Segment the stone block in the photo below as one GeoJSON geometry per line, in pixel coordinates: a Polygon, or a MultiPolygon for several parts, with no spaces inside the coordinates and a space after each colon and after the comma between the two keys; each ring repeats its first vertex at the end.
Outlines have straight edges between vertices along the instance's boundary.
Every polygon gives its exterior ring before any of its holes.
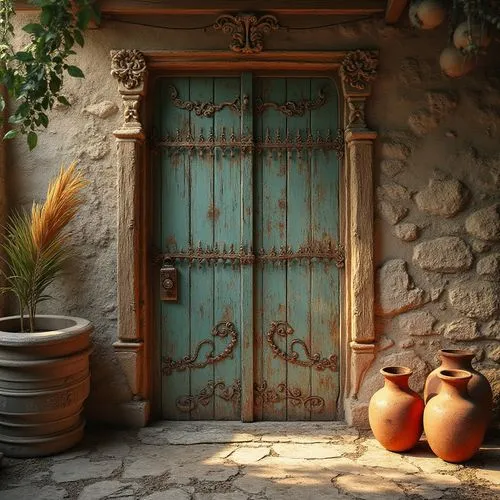
{"type": "Polygon", "coordinates": [[[500,203],[498,203],[475,212],[466,219],[465,226],[468,233],[481,240],[490,241],[500,241],[500,203]]]}
{"type": "Polygon", "coordinates": [[[431,240],[421,242],[414,247],[413,256],[413,262],[423,269],[434,272],[453,273],[469,270],[472,265],[473,255],[465,241],[458,237],[445,236],[431,240]]]}

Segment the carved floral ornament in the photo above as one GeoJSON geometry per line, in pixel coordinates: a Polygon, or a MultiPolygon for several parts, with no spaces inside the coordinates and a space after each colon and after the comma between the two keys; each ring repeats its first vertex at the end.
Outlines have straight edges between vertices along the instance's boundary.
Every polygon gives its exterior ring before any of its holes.
{"type": "Polygon", "coordinates": [[[278,30],[280,26],[276,17],[271,15],[264,15],[259,17],[254,14],[242,14],[234,15],[226,14],[220,16],[213,25],[214,30],[219,30],[226,34],[233,35],[229,47],[233,52],[245,54],[252,54],[261,52],[264,47],[264,35],[272,32],[278,30]]]}
{"type": "Polygon", "coordinates": [[[138,49],[124,49],[112,53],[112,66],[111,75],[117,79],[127,90],[132,90],[138,88],[144,83],[144,79],[147,68],[147,65],[143,54],[138,49]]]}
{"type": "Polygon", "coordinates": [[[343,60],[340,72],[345,87],[347,91],[352,90],[360,92],[369,92],[371,82],[375,79],[378,66],[378,56],[376,51],[368,51],[356,50],[348,53],[343,60]]]}

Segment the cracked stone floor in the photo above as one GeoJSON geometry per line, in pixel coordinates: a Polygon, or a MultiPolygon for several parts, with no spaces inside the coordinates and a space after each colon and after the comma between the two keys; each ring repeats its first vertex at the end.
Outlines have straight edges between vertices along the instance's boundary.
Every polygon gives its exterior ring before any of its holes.
{"type": "Polygon", "coordinates": [[[466,464],[457,465],[444,462],[431,453],[425,441],[421,441],[416,449],[404,454],[391,453],[383,449],[369,433],[361,433],[340,423],[259,423],[247,424],[236,422],[160,422],[141,430],[118,430],[106,428],[88,428],[83,443],[68,452],[52,457],[20,460],[4,457],[0,475],[0,500],[96,500],[100,499],[127,500],[287,500],[356,499],[377,500],[424,499],[457,499],[492,500],[500,497],[500,441],[498,437],[488,439],[478,454],[466,464]]]}

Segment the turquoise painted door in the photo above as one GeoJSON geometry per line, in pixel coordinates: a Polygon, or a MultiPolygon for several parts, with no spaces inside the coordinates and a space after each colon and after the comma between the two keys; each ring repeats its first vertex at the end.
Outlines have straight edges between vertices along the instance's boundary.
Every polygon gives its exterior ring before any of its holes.
{"type": "Polygon", "coordinates": [[[338,94],[334,81],[324,78],[269,78],[244,74],[237,77],[192,77],[162,78],[158,81],[155,117],[156,246],[165,272],[177,271],[178,296],[176,301],[164,301],[166,280],[158,280],[157,292],[162,416],[169,419],[335,420],[339,391],[340,269],[344,262],[339,240],[339,159],[343,151],[343,142],[338,136],[338,94]]]}

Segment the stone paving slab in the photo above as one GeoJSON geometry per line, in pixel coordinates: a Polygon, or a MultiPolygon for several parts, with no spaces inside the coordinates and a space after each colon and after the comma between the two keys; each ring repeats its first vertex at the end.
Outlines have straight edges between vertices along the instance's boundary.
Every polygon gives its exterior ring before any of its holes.
{"type": "Polygon", "coordinates": [[[400,454],[386,451],[368,432],[363,434],[340,423],[312,423],[168,422],[161,422],[140,430],[87,429],[85,440],[74,449],[53,457],[22,460],[5,457],[0,472],[0,500],[281,500],[337,500],[492,500],[500,497],[500,439],[490,439],[473,459],[464,465],[449,464],[434,456],[423,439],[413,451],[400,454]]]}

